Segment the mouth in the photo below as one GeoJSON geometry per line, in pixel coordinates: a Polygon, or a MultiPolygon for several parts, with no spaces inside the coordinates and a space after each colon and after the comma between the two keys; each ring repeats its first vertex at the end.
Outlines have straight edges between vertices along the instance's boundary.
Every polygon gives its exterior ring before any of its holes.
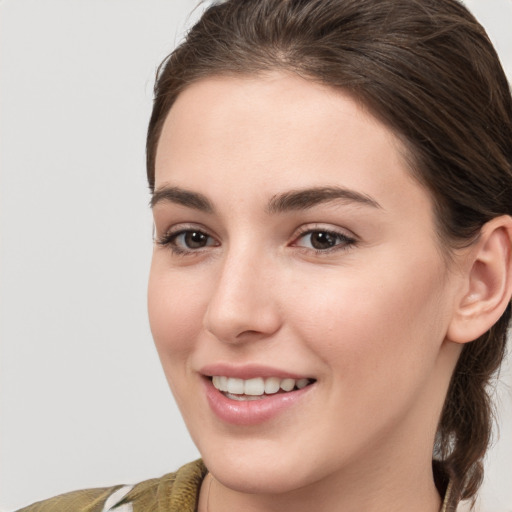
{"type": "Polygon", "coordinates": [[[238,401],[251,401],[264,399],[274,395],[285,394],[304,389],[314,383],[316,379],[304,378],[296,379],[292,378],[268,377],[256,377],[248,379],[244,379],[219,375],[215,375],[209,377],[213,387],[223,394],[227,399],[238,401]]]}
{"type": "Polygon", "coordinates": [[[314,397],[318,395],[318,380],[309,376],[298,373],[291,373],[286,369],[257,364],[233,365],[222,363],[215,363],[201,367],[198,373],[202,376],[205,394],[210,409],[214,416],[225,425],[229,424],[237,427],[257,426],[277,419],[290,410],[305,407],[314,402],[314,397]]]}

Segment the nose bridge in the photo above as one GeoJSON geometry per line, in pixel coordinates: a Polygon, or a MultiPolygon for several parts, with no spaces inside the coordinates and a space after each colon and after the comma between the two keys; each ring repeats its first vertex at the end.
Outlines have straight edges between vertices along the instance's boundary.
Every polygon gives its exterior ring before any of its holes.
{"type": "Polygon", "coordinates": [[[230,342],[238,342],[250,335],[262,337],[269,336],[279,328],[279,316],[273,296],[274,288],[271,282],[272,268],[263,250],[257,250],[248,243],[228,250],[221,264],[216,285],[205,314],[204,323],[205,328],[221,341],[230,342]]]}

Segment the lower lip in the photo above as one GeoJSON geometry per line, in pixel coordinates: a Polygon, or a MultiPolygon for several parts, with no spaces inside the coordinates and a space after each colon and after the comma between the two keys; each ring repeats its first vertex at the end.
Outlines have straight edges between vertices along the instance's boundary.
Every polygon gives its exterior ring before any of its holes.
{"type": "Polygon", "coordinates": [[[214,387],[210,378],[204,378],[207,399],[212,410],[216,416],[224,422],[236,425],[255,425],[269,420],[274,418],[287,409],[293,406],[302,400],[309,392],[315,383],[309,385],[302,389],[289,392],[270,395],[266,395],[264,399],[241,401],[230,399],[214,387]]]}

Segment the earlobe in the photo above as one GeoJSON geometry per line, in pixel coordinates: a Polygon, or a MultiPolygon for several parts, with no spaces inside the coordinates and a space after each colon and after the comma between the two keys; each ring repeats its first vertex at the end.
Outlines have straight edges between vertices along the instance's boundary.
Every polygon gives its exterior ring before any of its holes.
{"type": "Polygon", "coordinates": [[[501,216],[491,220],[482,227],[480,237],[470,250],[470,259],[467,263],[467,270],[465,274],[465,285],[459,299],[447,333],[447,339],[457,343],[466,343],[476,339],[492,327],[502,315],[511,299],[512,293],[512,216],[501,216]]]}

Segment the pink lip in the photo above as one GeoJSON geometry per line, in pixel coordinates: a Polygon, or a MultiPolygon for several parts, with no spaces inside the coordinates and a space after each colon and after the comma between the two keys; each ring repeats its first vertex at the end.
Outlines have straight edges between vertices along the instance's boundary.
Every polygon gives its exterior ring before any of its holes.
{"type": "MultiPolygon", "coordinates": [[[[211,379],[203,378],[207,400],[211,409],[216,416],[222,421],[233,425],[246,426],[259,424],[274,418],[289,408],[299,404],[306,396],[315,385],[314,383],[301,389],[285,393],[279,393],[265,396],[264,398],[256,400],[242,401],[233,400],[227,397],[213,386],[211,379]]],[[[254,372],[250,374],[254,377],[254,372]]],[[[224,372],[219,375],[225,375],[224,372]]]]}
{"type": "Polygon", "coordinates": [[[216,364],[206,365],[199,370],[200,373],[206,376],[223,376],[243,379],[246,380],[252,378],[260,377],[264,378],[269,377],[277,377],[282,379],[289,378],[298,380],[306,376],[292,373],[268,366],[252,364],[240,366],[235,366],[223,363],[218,363],[216,364]]]}

